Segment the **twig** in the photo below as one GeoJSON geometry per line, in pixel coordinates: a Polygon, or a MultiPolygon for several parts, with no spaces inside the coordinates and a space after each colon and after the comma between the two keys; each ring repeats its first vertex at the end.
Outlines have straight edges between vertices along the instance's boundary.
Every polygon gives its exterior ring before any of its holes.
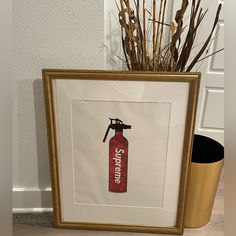
{"type": "Polygon", "coordinates": [[[156,36],[157,38],[156,33],[156,0],[153,0],[153,71],[155,70],[155,66],[156,52],[156,36]]]}
{"type": "Polygon", "coordinates": [[[146,4],[145,0],[143,0],[143,56],[144,68],[146,71],[147,67],[147,52],[146,37],[146,13],[145,9],[146,11],[145,4],[146,4]]]}
{"type": "Polygon", "coordinates": [[[221,12],[222,4],[219,4],[219,7],[218,7],[215,19],[211,32],[202,48],[197,55],[193,60],[186,71],[188,72],[191,71],[191,70],[199,59],[207,47],[210,41],[218,22],[220,13],[221,12]]]}
{"type": "Polygon", "coordinates": [[[161,30],[159,44],[159,48],[158,55],[160,55],[162,46],[163,35],[163,31],[164,27],[163,28],[164,24],[165,15],[166,7],[166,2],[168,1],[164,0],[164,4],[163,11],[162,19],[161,30]]]}
{"type": "MultiPolygon", "coordinates": [[[[195,63],[196,64],[214,55],[224,50],[224,48],[222,48],[210,54],[209,55],[202,58],[195,63]]],[[[188,69],[188,67],[185,68],[188,69]]]]}
{"type": "MultiPolygon", "coordinates": [[[[164,24],[162,25],[170,27],[170,24],[164,23],[165,22],[154,21],[158,24],[164,24]]],[[[153,21],[153,19],[148,19],[149,21],[153,21]]]]}
{"type": "MultiPolygon", "coordinates": [[[[163,0],[160,1],[159,9],[158,22],[161,22],[162,8],[163,4],[163,0]]],[[[156,47],[159,47],[159,41],[160,39],[159,38],[160,24],[157,25],[157,30],[156,43],[156,47]]],[[[160,50],[158,50],[155,48],[155,54],[160,50]]],[[[155,69],[158,69],[156,67],[155,65],[155,69]]]]}

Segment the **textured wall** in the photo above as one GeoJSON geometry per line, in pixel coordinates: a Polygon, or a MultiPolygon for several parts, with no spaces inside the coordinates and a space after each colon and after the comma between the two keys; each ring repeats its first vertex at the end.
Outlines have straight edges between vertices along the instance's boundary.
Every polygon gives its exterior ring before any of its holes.
{"type": "Polygon", "coordinates": [[[41,68],[68,68],[91,69],[103,69],[105,64],[104,40],[104,1],[100,0],[46,0],[14,0],[14,50],[14,98],[13,133],[14,137],[13,160],[13,187],[25,189],[31,188],[43,188],[50,187],[49,166],[47,150],[46,130],[44,108],[41,74],[41,68]]]}

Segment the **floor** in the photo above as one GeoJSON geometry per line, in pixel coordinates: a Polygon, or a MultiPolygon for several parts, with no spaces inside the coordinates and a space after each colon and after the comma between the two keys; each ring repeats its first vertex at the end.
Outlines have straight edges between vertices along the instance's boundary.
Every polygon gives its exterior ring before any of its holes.
{"type": "MultiPolygon", "coordinates": [[[[46,236],[50,235],[65,236],[75,235],[84,236],[151,236],[152,234],[129,233],[107,232],[82,231],[76,230],[67,230],[55,229],[53,226],[53,218],[52,213],[45,213],[41,214],[13,214],[13,236],[46,236]]],[[[222,175],[218,189],[213,211],[211,219],[208,225],[198,229],[185,229],[184,236],[224,236],[224,192],[223,175],[222,175]]]]}

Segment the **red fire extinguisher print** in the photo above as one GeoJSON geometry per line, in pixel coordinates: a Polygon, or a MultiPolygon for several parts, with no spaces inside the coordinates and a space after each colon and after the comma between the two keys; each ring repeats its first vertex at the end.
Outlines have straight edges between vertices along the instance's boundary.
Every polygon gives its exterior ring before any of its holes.
{"type": "Polygon", "coordinates": [[[128,141],[123,135],[123,130],[126,129],[131,129],[131,125],[127,125],[122,122],[121,120],[117,119],[110,119],[111,122],[107,129],[106,133],[104,137],[103,142],[105,142],[110,129],[115,130],[115,135],[110,139],[109,144],[109,191],[111,192],[120,193],[127,192],[127,184],[128,162],[128,141]]]}

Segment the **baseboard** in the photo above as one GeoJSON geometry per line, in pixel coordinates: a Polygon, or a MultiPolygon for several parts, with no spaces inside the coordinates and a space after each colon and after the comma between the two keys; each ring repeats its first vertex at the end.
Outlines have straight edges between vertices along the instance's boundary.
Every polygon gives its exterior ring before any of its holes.
{"type": "Polygon", "coordinates": [[[13,208],[12,211],[14,214],[25,213],[44,213],[53,212],[53,208],[13,208]]]}
{"type": "Polygon", "coordinates": [[[52,210],[52,205],[51,188],[13,188],[13,213],[32,213],[51,212],[52,210]]]}

